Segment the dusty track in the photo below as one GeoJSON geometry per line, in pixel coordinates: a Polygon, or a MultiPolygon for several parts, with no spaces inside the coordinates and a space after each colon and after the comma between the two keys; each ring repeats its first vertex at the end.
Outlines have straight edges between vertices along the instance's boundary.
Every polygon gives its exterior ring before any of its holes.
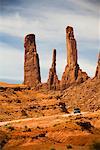
{"type": "Polygon", "coordinates": [[[59,122],[59,118],[60,120],[63,116],[63,118],[75,116],[80,116],[81,115],[83,116],[90,113],[88,112],[81,112],[83,113],[76,114],[72,113],[70,114],[66,114],[58,115],[48,116],[36,118],[30,118],[22,119],[14,120],[10,121],[0,122],[0,126],[3,126],[9,124],[15,123],[19,123],[24,122],[24,123],[30,121],[32,121],[33,123],[33,121],[38,123],[38,121],[42,121],[40,122],[44,121],[43,122],[47,120],[48,121],[52,120],[51,121],[50,123],[54,123],[52,122],[56,123],[54,122],[59,122]]]}

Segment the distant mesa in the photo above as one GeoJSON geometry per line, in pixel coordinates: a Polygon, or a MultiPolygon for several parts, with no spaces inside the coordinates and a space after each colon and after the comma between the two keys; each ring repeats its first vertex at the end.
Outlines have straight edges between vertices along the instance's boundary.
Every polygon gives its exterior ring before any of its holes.
{"type": "MultiPolygon", "coordinates": [[[[74,32],[73,27],[69,26],[67,26],[66,31],[66,39],[67,55],[66,60],[67,58],[67,63],[65,69],[65,70],[63,73],[61,81],[59,81],[56,70],[56,49],[53,49],[53,55],[51,68],[49,69],[49,73],[47,83],[41,83],[40,65],[39,62],[39,56],[36,49],[35,35],[34,34],[30,34],[25,37],[24,48],[25,46],[25,50],[24,69],[24,84],[31,87],[46,88],[50,90],[62,90],[67,88],[72,85],[83,83],[85,81],[89,78],[86,72],[83,72],[82,69],[80,69],[78,62],[78,57],[77,44],[76,40],[74,36],[74,32]]],[[[100,80],[100,54],[99,52],[98,64],[96,69],[95,78],[99,78],[100,80]]]]}

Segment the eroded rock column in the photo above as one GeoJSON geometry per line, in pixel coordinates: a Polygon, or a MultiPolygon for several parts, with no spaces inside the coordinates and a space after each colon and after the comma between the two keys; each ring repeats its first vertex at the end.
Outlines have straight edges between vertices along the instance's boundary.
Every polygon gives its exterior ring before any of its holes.
{"type": "Polygon", "coordinates": [[[96,71],[95,76],[97,79],[100,79],[100,53],[99,51],[98,60],[96,71]]]}
{"type": "Polygon", "coordinates": [[[56,73],[56,49],[54,49],[53,52],[52,65],[49,71],[49,75],[47,83],[48,85],[49,90],[50,89],[54,89],[55,90],[59,88],[58,85],[59,87],[59,82],[58,77],[56,73]]]}
{"type": "Polygon", "coordinates": [[[30,34],[25,37],[24,45],[25,51],[24,66],[24,84],[26,84],[28,86],[33,87],[31,86],[36,86],[37,84],[41,82],[40,67],[39,62],[39,58],[36,48],[35,36],[34,34],[30,34]]]}
{"type": "Polygon", "coordinates": [[[67,66],[66,64],[65,70],[62,76],[61,82],[60,86],[61,84],[61,89],[64,89],[68,87],[73,84],[80,83],[81,83],[88,79],[88,76],[85,71],[84,73],[80,68],[77,61],[78,61],[77,50],[77,46],[76,41],[74,37],[74,32],[72,27],[68,26],[66,29],[66,37],[67,53],[67,66]]]}
{"type": "Polygon", "coordinates": [[[76,41],[74,37],[74,32],[72,27],[68,26],[66,29],[66,37],[67,51],[67,63],[69,67],[73,67],[77,65],[77,50],[76,41]]]}

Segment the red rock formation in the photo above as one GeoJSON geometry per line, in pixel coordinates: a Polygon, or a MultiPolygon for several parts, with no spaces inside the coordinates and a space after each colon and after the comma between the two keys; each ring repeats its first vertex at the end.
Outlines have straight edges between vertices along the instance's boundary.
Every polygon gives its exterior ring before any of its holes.
{"type": "Polygon", "coordinates": [[[35,36],[34,34],[30,34],[26,36],[25,39],[24,45],[25,49],[25,53],[24,68],[24,84],[25,84],[31,87],[34,86],[35,86],[39,83],[41,82],[40,70],[39,59],[39,58],[36,48],[35,36]]]}
{"type": "Polygon", "coordinates": [[[66,35],[67,51],[67,66],[65,67],[65,71],[64,71],[61,81],[61,88],[64,89],[72,84],[79,83],[83,82],[88,79],[88,75],[84,72],[83,73],[79,66],[77,62],[77,46],[76,41],[74,37],[74,35],[73,28],[69,26],[66,29],[66,35]]]}
{"type": "Polygon", "coordinates": [[[74,35],[73,28],[69,26],[66,28],[66,36],[67,50],[67,63],[69,67],[73,67],[77,65],[77,50],[76,41],[74,37],[74,35]]]}
{"type": "Polygon", "coordinates": [[[99,51],[98,62],[96,70],[95,77],[98,79],[100,79],[100,53],[99,51]]]}
{"type": "Polygon", "coordinates": [[[52,65],[49,71],[49,77],[47,82],[49,90],[50,89],[54,89],[54,90],[59,88],[59,82],[58,77],[56,73],[56,49],[54,49],[53,52],[52,65]]]}

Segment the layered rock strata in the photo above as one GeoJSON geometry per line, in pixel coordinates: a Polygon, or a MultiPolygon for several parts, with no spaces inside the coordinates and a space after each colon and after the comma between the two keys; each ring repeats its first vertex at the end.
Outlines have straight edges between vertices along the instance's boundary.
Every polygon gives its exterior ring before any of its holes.
{"type": "Polygon", "coordinates": [[[74,32],[72,27],[68,26],[66,29],[66,36],[67,52],[67,64],[65,68],[65,70],[62,77],[61,82],[61,88],[64,89],[71,85],[72,84],[77,83],[81,83],[88,79],[88,74],[87,76],[86,72],[82,72],[82,71],[79,66],[77,62],[78,61],[77,50],[77,45],[76,41],[74,37],[74,32]]]}
{"type": "Polygon", "coordinates": [[[24,84],[31,87],[35,86],[39,83],[41,82],[40,68],[39,61],[39,56],[36,49],[35,35],[34,34],[30,34],[25,37],[24,46],[25,50],[24,67],[24,84]]]}

